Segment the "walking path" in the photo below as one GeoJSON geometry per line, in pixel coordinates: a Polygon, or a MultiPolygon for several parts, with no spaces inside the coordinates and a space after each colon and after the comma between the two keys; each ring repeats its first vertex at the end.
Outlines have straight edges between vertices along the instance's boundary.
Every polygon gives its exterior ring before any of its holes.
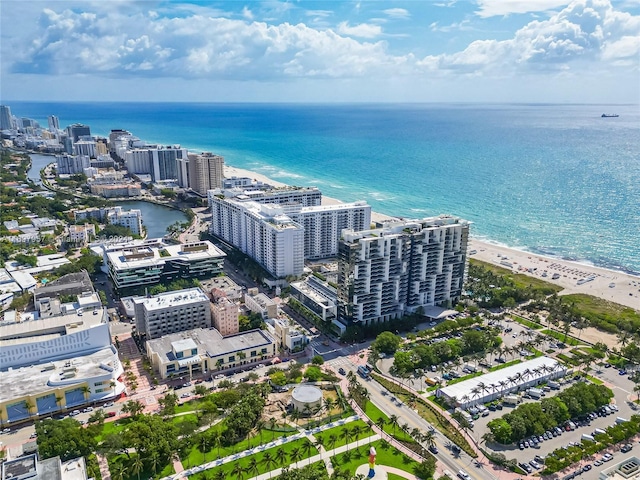
{"type": "Polygon", "coordinates": [[[102,480],[111,480],[110,470],[109,469],[107,460],[105,456],[100,454],[96,453],[96,456],[98,463],[102,480]]]}
{"type": "MultiPolygon", "coordinates": [[[[314,428],[310,430],[302,430],[298,433],[289,437],[281,438],[259,446],[210,462],[183,471],[164,478],[163,480],[178,480],[190,475],[210,469],[251,455],[260,452],[304,438],[312,439],[313,435],[337,426],[342,426],[359,419],[359,415],[355,415],[314,428]]],[[[324,460],[321,453],[311,458],[318,458],[314,461],[324,460]]],[[[302,463],[310,459],[305,459],[297,463],[302,463]]],[[[356,445],[355,441],[352,445],[356,445]]],[[[340,447],[334,451],[339,450],[340,447]]]]}

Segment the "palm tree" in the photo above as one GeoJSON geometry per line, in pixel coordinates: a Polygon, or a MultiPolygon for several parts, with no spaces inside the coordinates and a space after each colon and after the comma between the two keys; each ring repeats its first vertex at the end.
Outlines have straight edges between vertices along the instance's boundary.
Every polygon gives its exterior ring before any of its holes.
{"type": "Polygon", "coordinates": [[[375,423],[379,428],[382,431],[384,431],[384,427],[387,422],[387,421],[383,416],[379,416],[375,423]]]}
{"type": "Polygon", "coordinates": [[[115,470],[112,475],[112,479],[115,480],[123,480],[127,470],[124,464],[122,463],[118,463],[114,469],[115,470]]]}
{"type": "Polygon", "coordinates": [[[422,434],[422,439],[427,446],[428,448],[432,448],[435,444],[435,432],[431,430],[428,430],[422,434]]]}
{"type": "Polygon", "coordinates": [[[220,467],[214,474],[213,480],[224,480],[226,477],[226,473],[220,467]]]}
{"type": "Polygon", "coordinates": [[[395,435],[395,431],[399,424],[398,421],[398,417],[395,415],[391,415],[389,418],[389,419],[388,423],[392,426],[394,435],[395,435]]]}
{"type": "Polygon", "coordinates": [[[347,427],[343,427],[345,428],[342,428],[340,436],[345,440],[345,444],[351,443],[350,442],[351,437],[352,439],[352,434],[351,430],[347,427]]]}
{"type": "Polygon", "coordinates": [[[255,457],[255,456],[250,459],[249,463],[246,468],[247,473],[255,475],[257,475],[259,470],[258,465],[258,463],[255,457]]]}
{"type": "Polygon", "coordinates": [[[272,468],[274,465],[275,461],[273,457],[269,451],[265,452],[261,461],[261,462],[269,471],[269,475],[271,479],[271,474],[272,468]]]}
{"type": "Polygon", "coordinates": [[[297,421],[300,419],[301,415],[299,410],[294,408],[290,415],[292,420],[294,420],[297,426],[297,421]]]}
{"type": "Polygon", "coordinates": [[[263,442],[262,440],[263,430],[266,425],[265,421],[261,418],[259,418],[256,422],[255,427],[260,437],[260,444],[264,443],[263,442]]]}
{"type": "Polygon", "coordinates": [[[144,463],[140,454],[139,454],[134,458],[132,466],[132,473],[136,474],[138,479],[139,480],[140,480],[140,473],[143,469],[144,465],[144,463]]]}
{"type": "Polygon", "coordinates": [[[219,460],[220,456],[220,450],[222,443],[222,432],[219,430],[214,430],[212,433],[210,439],[211,437],[212,446],[217,448],[217,457],[219,460]]]}
{"type": "Polygon", "coordinates": [[[88,385],[84,385],[81,387],[81,391],[83,392],[85,399],[86,401],[88,397],[88,396],[91,391],[90,387],[88,385]]]}
{"type": "Polygon", "coordinates": [[[280,466],[282,466],[286,460],[287,456],[287,454],[283,447],[279,447],[276,451],[275,455],[275,459],[280,466]]]}
{"type": "Polygon", "coordinates": [[[301,448],[305,455],[309,460],[309,466],[311,462],[311,452],[313,451],[314,447],[313,443],[307,439],[303,444],[301,448]]]}
{"type": "Polygon", "coordinates": [[[293,447],[289,453],[289,457],[292,466],[296,464],[302,457],[302,453],[299,447],[293,447]]]}
{"type": "Polygon", "coordinates": [[[208,438],[206,434],[203,434],[200,438],[200,448],[203,454],[203,463],[206,463],[206,457],[208,442],[208,438]]]}
{"type": "Polygon", "coordinates": [[[237,461],[234,465],[231,472],[234,476],[234,478],[238,478],[242,480],[243,476],[246,471],[245,468],[241,463],[237,461]]]}
{"type": "Polygon", "coordinates": [[[333,408],[335,404],[333,400],[334,399],[328,398],[324,400],[324,407],[329,415],[329,421],[331,421],[331,411],[333,408]]]}
{"type": "Polygon", "coordinates": [[[62,401],[64,398],[64,397],[56,395],[55,398],[56,404],[57,404],[59,409],[61,410],[62,408],[62,401]]]}
{"type": "Polygon", "coordinates": [[[356,448],[360,447],[359,446],[359,437],[363,432],[363,427],[359,425],[356,425],[352,427],[351,432],[353,436],[356,440],[357,445],[356,448]]]}
{"type": "Polygon", "coordinates": [[[334,448],[338,438],[336,434],[333,433],[329,435],[328,440],[328,444],[333,451],[333,447],[334,448]]]}
{"type": "Polygon", "coordinates": [[[157,469],[159,461],[159,455],[156,453],[155,453],[151,456],[150,461],[152,470],[155,476],[156,472],[157,474],[157,469]]]}
{"type": "Polygon", "coordinates": [[[24,402],[24,407],[27,411],[28,415],[30,416],[32,415],[32,411],[35,407],[35,406],[31,401],[27,400],[25,401],[24,402]]]}

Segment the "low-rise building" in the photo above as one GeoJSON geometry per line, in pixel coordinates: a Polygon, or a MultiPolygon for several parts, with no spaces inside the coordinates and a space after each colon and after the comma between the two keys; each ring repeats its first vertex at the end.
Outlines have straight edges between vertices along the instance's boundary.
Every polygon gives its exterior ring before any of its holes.
{"type": "Polygon", "coordinates": [[[637,480],[640,476],[640,459],[636,456],[631,456],[626,458],[607,468],[604,468],[599,474],[599,480],[637,480]]]}
{"type": "Polygon", "coordinates": [[[335,288],[323,282],[314,276],[310,276],[304,281],[291,283],[291,296],[304,305],[324,321],[332,321],[336,318],[337,312],[337,292],[335,288]]]}
{"type": "Polygon", "coordinates": [[[309,342],[307,335],[302,331],[300,327],[287,319],[277,318],[268,318],[266,321],[270,331],[276,341],[277,348],[280,349],[291,352],[297,352],[302,350],[309,342]]]}
{"type": "Polygon", "coordinates": [[[162,293],[154,296],[133,298],[137,333],[145,335],[147,340],[157,338],[170,334],[198,328],[209,328],[211,324],[211,311],[209,297],[199,287],[162,293]]]}
{"type": "Polygon", "coordinates": [[[67,239],[69,243],[72,243],[77,245],[86,246],[89,242],[96,234],[95,229],[95,225],[87,223],[83,225],[69,225],[68,230],[68,235],[67,239]]]}
{"type": "Polygon", "coordinates": [[[161,281],[170,281],[181,279],[212,277],[222,273],[225,254],[211,243],[207,241],[175,245],[168,245],[156,240],[151,240],[147,242],[135,242],[118,245],[103,244],[99,247],[103,253],[106,269],[117,290],[155,285],[161,281]]]}
{"type": "Polygon", "coordinates": [[[142,215],[140,209],[123,210],[121,206],[116,206],[108,211],[106,215],[106,219],[109,224],[119,225],[129,229],[133,235],[143,236],[142,215]]]}
{"type": "Polygon", "coordinates": [[[247,308],[253,312],[261,315],[263,319],[272,318],[276,318],[278,315],[278,305],[264,293],[259,293],[255,295],[248,293],[245,296],[245,304],[247,308]]]}
{"type": "Polygon", "coordinates": [[[125,183],[103,184],[90,183],[90,190],[92,194],[99,195],[107,198],[136,197],[142,195],[141,185],[138,183],[125,183]]]}
{"type": "Polygon", "coordinates": [[[37,454],[29,454],[13,459],[8,460],[2,464],[1,473],[1,480],[87,480],[87,472],[84,457],[80,457],[62,462],[59,456],[48,458],[43,460],[39,460],[37,454]]]}
{"type": "Polygon", "coordinates": [[[224,337],[215,329],[198,329],[169,335],[146,342],[147,355],[155,369],[163,380],[172,376],[191,376],[195,374],[234,368],[253,363],[262,362],[275,356],[276,348],[273,338],[266,332],[262,330],[253,330],[224,337]]]}

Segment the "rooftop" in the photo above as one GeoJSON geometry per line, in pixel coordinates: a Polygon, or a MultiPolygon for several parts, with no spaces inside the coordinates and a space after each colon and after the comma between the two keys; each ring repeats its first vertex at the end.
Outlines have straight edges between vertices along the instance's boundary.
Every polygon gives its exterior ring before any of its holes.
{"type": "Polygon", "coordinates": [[[72,359],[65,359],[43,362],[35,365],[9,369],[11,370],[1,372],[3,387],[0,391],[0,402],[6,402],[12,399],[21,398],[28,395],[37,396],[38,394],[50,392],[55,384],[64,381],[66,387],[75,383],[80,385],[88,378],[109,374],[112,370],[116,368],[117,354],[115,347],[109,346],[89,354],[76,356],[72,359]]]}
{"type": "Polygon", "coordinates": [[[186,289],[162,293],[151,297],[136,297],[132,299],[135,304],[143,304],[147,311],[157,310],[182,305],[187,305],[195,302],[204,301],[208,302],[209,298],[201,289],[196,287],[197,288],[186,289]]]}
{"type": "Polygon", "coordinates": [[[261,330],[253,330],[223,337],[216,329],[198,329],[167,335],[161,338],[150,340],[147,343],[149,349],[159,354],[163,361],[174,361],[173,352],[173,345],[177,342],[190,339],[198,346],[198,355],[206,355],[212,358],[221,357],[232,353],[265,346],[273,343],[273,339],[265,332],[261,330]]]}
{"type": "Polygon", "coordinates": [[[57,336],[72,333],[99,325],[105,321],[104,313],[101,308],[96,316],[91,313],[80,313],[76,311],[62,315],[44,318],[40,318],[37,312],[32,312],[22,313],[12,321],[8,319],[0,322],[0,347],[11,344],[22,343],[28,343],[42,340],[42,335],[53,335],[57,336]]]}
{"type": "Polygon", "coordinates": [[[220,258],[226,256],[221,250],[208,241],[189,244],[167,245],[157,243],[153,245],[149,244],[134,244],[123,245],[120,249],[116,250],[107,251],[106,256],[113,267],[118,270],[125,270],[133,268],[139,268],[147,266],[162,266],[167,260],[174,259],[183,259],[189,261],[200,260],[210,258],[220,258]]]}

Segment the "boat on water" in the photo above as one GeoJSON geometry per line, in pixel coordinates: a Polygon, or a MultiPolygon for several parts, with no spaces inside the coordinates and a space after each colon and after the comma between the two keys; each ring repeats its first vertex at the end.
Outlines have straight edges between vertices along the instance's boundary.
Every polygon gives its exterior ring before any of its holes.
{"type": "Polygon", "coordinates": [[[615,118],[620,116],[617,114],[608,114],[604,113],[600,116],[603,118],[615,118]]]}

